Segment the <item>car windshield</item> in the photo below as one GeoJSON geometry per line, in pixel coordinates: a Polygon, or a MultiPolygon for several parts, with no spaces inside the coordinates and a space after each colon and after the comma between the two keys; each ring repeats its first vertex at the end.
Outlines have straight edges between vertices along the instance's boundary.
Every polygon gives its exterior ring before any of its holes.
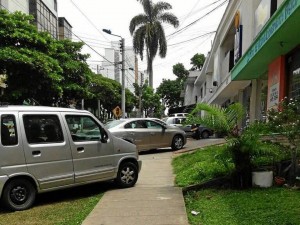
{"type": "Polygon", "coordinates": [[[115,121],[111,121],[104,126],[108,129],[109,129],[114,127],[124,122],[123,120],[113,120],[115,121]]]}

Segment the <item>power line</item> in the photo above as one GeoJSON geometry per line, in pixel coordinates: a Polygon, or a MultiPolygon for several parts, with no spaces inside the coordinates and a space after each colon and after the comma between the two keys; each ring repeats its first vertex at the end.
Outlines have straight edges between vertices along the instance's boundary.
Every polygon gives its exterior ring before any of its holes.
{"type": "MultiPolygon", "coordinates": [[[[226,0],[220,4],[210,11],[196,20],[182,28],[178,30],[167,36],[168,37],[172,36],[173,35],[178,34],[182,32],[191,26],[195,24],[199,21],[207,16],[219,8],[225,4],[228,0],[226,0]]],[[[217,2],[221,1],[222,0],[218,0],[217,2]]]]}
{"type": "MultiPolygon", "coordinates": [[[[108,62],[112,64],[113,65],[115,65],[115,63],[114,63],[109,60],[104,56],[98,52],[88,44],[84,41],[71,30],[69,28],[68,31],[74,35],[76,37],[88,47],[98,55],[100,56],[108,62]]],[[[8,12],[12,13],[11,11],[2,4],[1,3],[0,1],[0,5],[5,8],[8,12]]],[[[42,24],[37,20],[36,19],[36,23],[42,26],[44,25],[42,24]]]]}
{"type": "Polygon", "coordinates": [[[202,37],[216,33],[216,31],[211,31],[213,32],[206,33],[194,38],[180,42],[173,44],[168,45],[168,46],[172,46],[184,43],[189,42],[202,37]]]}
{"type": "Polygon", "coordinates": [[[86,14],[82,12],[84,11],[81,11],[79,7],[72,1],[74,0],[70,0],[70,1],[77,9],[89,22],[107,41],[108,39],[104,36],[103,32],[99,31],[95,24],[85,15],[86,14]]]}

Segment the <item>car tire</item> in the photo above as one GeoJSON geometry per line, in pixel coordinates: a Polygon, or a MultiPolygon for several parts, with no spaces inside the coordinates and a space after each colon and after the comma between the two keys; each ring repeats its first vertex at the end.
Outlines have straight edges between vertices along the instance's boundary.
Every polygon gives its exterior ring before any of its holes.
{"type": "Polygon", "coordinates": [[[2,195],[2,201],[5,207],[10,210],[13,211],[18,211],[25,210],[31,207],[33,204],[35,200],[36,196],[36,190],[33,184],[29,181],[25,179],[15,179],[10,181],[9,182],[5,187],[4,187],[2,195]]]}
{"type": "Polygon", "coordinates": [[[203,131],[201,135],[202,138],[205,139],[209,138],[209,132],[207,131],[203,131]]]}
{"type": "Polygon", "coordinates": [[[173,138],[172,142],[172,146],[170,147],[174,150],[177,150],[182,149],[184,144],[183,137],[179,135],[175,135],[173,138]]]}
{"type": "Polygon", "coordinates": [[[137,167],[134,163],[130,162],[123,162],[119,167],[117,178],[116,177],[115,181],[120,188],[126,188],[133,187],[137,181],[138,177],[138,171],[137,167]]]}

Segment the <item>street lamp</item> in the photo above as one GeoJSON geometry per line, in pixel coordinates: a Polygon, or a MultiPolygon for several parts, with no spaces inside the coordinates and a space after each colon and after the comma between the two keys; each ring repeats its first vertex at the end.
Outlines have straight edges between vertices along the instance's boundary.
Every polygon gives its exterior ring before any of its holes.
{"type": "Polygon", "coordinates": [[[121,37],[123,36],[113,34],[112,35],[111,30],[105,29],[103,29],[103,33],[104,32],[113,36],[120,37],[121,39],[120,45],[122,54],[122,70],[121,68],[122,74],[122,97],[121,102],[122,118],[125,118],[126,111],[125,106],[125,39],[121,37]]]}

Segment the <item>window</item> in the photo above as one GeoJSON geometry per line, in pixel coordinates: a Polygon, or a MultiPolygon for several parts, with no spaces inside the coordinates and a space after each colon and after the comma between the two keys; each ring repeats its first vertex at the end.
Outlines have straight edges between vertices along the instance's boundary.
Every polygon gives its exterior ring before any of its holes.
{"type": "Polygon", "coordinates": [[[155,122],[151,121],[147,121],[146,124],[147,124],[147,128],[151,129],[155,128],[153,129],[160,129],[163,127],[161,125],[155,122]]]}
{"type": "Polygon", "coordinates": [[[17,134],[16,124],[14,115],[2,115],[1,118],[1,142],[3,146],[6,146],[17,145],[18,141],[17,134]]]}
{"type": "Polygon", "coordinates": [[[107,137],[105,130],[101,128],[97,122],[92,118],[88,116],[68,115],[67,114],[66,119],[70,133],[74,142],[87,141],[98,141],[100,140],[102,136],[107,137]]]}
{"type": "Polygon", "coordinates": [[[132,129],[137,128],[135,129],[142,128],[147,128],[147,125],[145,121],[141,120],[136,120],[138,121],[135,121],[128,123],[123,127],[126,129],[132,129]]]}
{"type": "Polygon", "coordinates": [[[58,116],[54,115],[26,115],[23,117],[26,136],[28,143],[32,144],[51,143],[63,142],[64,141],[61,127],[60,122],[58,116]]]}

